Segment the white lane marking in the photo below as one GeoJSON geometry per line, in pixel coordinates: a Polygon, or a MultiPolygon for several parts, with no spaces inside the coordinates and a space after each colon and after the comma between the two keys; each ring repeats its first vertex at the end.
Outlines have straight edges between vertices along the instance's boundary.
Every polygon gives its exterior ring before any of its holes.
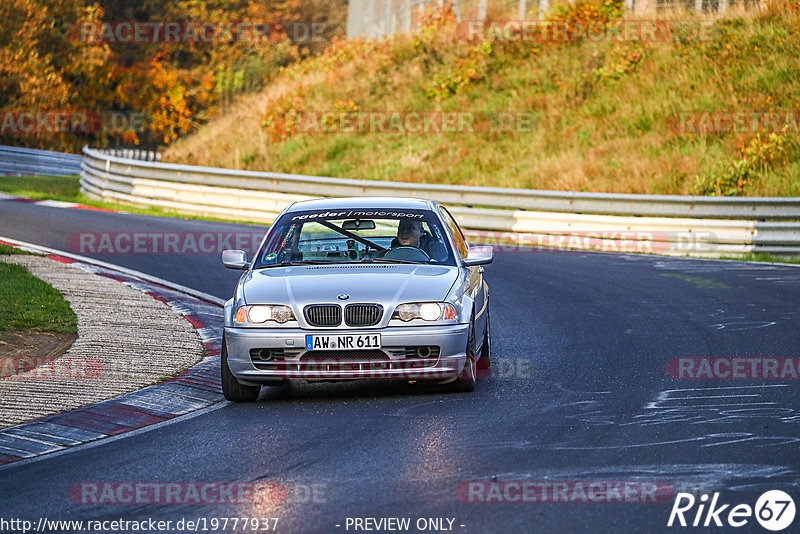
{"type": "Polygon", "coordinates": [[[4,192],[0,192],[0,200],[11,200],[17,198],[19,198],[15,196],[4,192]]]}
{"type": "MultiPolygon", "coordinates": [[[[671,269],[673,265],[680,269],[680,264],[685,262],[685,266],[692,272],[703,272],[707,268],[718,267],[726,265],[731,268],[726,270],[735,270],[751,268],[756,269],[769,269],[777,267],[789,267],[800,268],[800,264],[780,263],[764,262],[737,260],[723,260],[711,258],[700,258],[687,256],[678,258],[672,257],[658,257],[657,261],[653,263],[653,267],[660,269],[671,269]],[[688,263],[696,262],[697,266],[689,266],[688,263]],[[711,265],[698,265],[703,262],[707,262],[711,265]]],[[[649,259],[642,255],[641,259],[649,259]]],[[[632,256],[638,259],[640,256],[632,256]]]]}
{"type": "Polygon", "coordinates": [[[773,326],[778,323],[774,321],[745,321],[741,322],[720,323],[712,325],[712,327],[716,327],[717,330],[738,331],[758,329],[773,326]],[[730,328],[730,326],[735,326],[735,328],[730,328]]]}
{"type": "Polygon", "coordinates": [[[43,200],[41,201],[34,202],[35,205],[57,208],[72,208],[78,205],[77,203],[63,201],[53,200],[43,200]]]}
{"type": "Polygon", "coordinates": [[[210,406],[170,419],[117,435],[109,437],[102,437],[95,440],[72,447],[68,447],[54,452],[42,454],[37,456],[20,460],[1,466],[0,467],[0,472],[44,460],[48,460],[62,455],[86,450],[127,438],[131,437],[176,423],[187,421],[193,418],[218,410],[233,403],[224,400],[210,406]]]}
{"type": "Polygon", "coordinates": [[[701,399],[723,398],[746,397],[759,397],[759,394],[745,394],[743,395],[726,395],[704,396],[700,396],[678,397],[670,397],[669,400],[678,400],[701,399]]]}
{"type": "Polygon", "coordinates": [[[782,445],[800,442],[800,438],[792,436],[760,436],[750,433],[718,433],[716,434],[708,434],[701,436],[682,439],[662,441],[628,444],[621,444],[597,446],[555,446],[550,448],[553,450],[584,450],[588,451],[595,450],[632,449],[647,447],[679,444],[684,443],[699,442],[721,440],[716,442],[699,444],[703,448],[714,447],[749,441],[774,442],[770,445],[763,444],[755,446],[764,447],[782,445]]]}
{"type": "Polygon", "coordinates": [[[650,402],[645,404],[644,409],[648,409],[661,410],[661,409],[672,410],[678,409],[685,410],[697,409],[718,408],[725,408],[735,406],[758,406],[777,405],[776,402],[744,403],[705,404],[681,405],[675,406],[659,405],[660,400],[655,402],[650,402]]]}
{"type": "Polygon", "coordinates": [[[18,240],[6,237],[0,236],[0,240],[19,246],[24,249],[35,252],[50,254],[54,254],[119,272],[130,276],[161,285],[220,306],[224,306],[225,300],[219,298],[214,296],[179,284],[134,270],[106,262],[71,253],[18,240]]]}
{"type": "Polygon", "coordinates": [[[671,389],[665,390],[659,393],[659,397],[666,394],[673,392],[701,391],[718,390],[741,389],[766,388],[771,387],[788,387],[788,384],[765,384],[761,385],[733,386],[707,387],[708,388],[689,388],[671,389]]]}

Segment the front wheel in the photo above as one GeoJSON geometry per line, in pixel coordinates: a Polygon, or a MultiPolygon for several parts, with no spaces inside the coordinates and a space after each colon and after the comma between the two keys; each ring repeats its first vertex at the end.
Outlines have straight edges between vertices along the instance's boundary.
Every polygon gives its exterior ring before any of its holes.
{"type": "Polygon", "coordinates": [[[254,401],[258,398],[260,391],[260,386],[249,386],[240,384],[233,375],[228,366],[228,358],[226,342],[223,334],[221,353],[221,378],[223,395],[227,400],[235,402],[250,402],[254,401]]]}
{"type": "Polygon", "coordinates": [[[467,343],[466,354],[466,361],[464,367],[454,382],[452,382],[451,389],[455,392],[469,392],[474,390],[476,386],[477,366],[475,333],[474,330],[474,321],[470,325],[467,343]]]}

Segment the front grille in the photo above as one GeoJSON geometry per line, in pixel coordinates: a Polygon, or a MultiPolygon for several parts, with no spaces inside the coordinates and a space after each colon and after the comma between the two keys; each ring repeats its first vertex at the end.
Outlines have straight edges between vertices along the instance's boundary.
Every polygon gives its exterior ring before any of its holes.
{"type": "Polygon", "coordinates": [[[342,320],[342,311],[340,306],[335,304],[326,304],[322,305],[309,305],[304,308],[304,316],[309,325],[317,327],[327,327],[340,325],[342,320]]]}
{"type": "Polygon", "coordinates": [[[301,361],[308,362],[319,362],[323,361],[332,362],[346,361],[351,362],[389,361],[389,357],[381,350],[346,350],[342,351],[320,350],[307,351],[301,358],[301,361]]]}
{"type": "Polygon", "coordinates": [[[383,310],[382,306],[375,304],[350,304],[345,307],[344,315],[346,325],[353,327],[362,327],[373,326],[379,323],[383,314],[383,310]]]}

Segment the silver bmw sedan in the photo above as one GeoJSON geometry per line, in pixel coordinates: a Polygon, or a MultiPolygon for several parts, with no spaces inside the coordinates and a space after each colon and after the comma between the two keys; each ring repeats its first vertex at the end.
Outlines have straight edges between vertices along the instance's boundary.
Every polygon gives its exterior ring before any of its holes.
{"type": "Polygon", "coordinates": [[[222,255],[224,267],[244,270],[232,299],[226,302],[221,361],[222,392],[229,401],[255,401],[262,385],[278,385],[288,380],[351,380],[355,379],[430,380],[446,384],[455,391],[473,391],[478,373],[489,373],[490,341],[489,296],[482,265],[492,262],[492,247],[469,245],[448,209],[434,201],[416,198],[328,198],[294,203],[285,209],[269,228],[251,262],[241,250],[225,250],[222,255]]]}

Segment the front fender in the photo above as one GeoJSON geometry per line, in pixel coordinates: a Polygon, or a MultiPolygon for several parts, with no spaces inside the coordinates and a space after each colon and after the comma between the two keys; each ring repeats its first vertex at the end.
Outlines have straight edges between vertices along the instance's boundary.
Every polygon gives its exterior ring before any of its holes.
{"type": "Polygon", "coordinates": [[[224,307],[224,327],[233,327],[233,300],[232,298],[225,302],[224,307]]]}

